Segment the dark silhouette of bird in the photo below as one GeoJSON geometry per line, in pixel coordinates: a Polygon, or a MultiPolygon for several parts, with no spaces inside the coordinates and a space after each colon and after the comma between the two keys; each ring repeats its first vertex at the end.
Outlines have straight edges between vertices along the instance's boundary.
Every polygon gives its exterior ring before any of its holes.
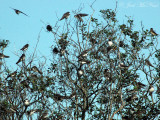
{"type": "Polygon", "coordinates": [[[137,85],[138,88],[142,88],[146,86],[146,85],[140,82],[138,82],[137,85]]]}
{"type": "Polygon", "coordinates": [[[21,13],[27,16],[28,16],[28,15],[17,9],[11,8],[10,6],[10,8],[14,10],[17,15],[19,15],[21,13]]]}
{"type": "Polygon", "coordinates": [[[147,65],[153,67],[154,67],[148,59],[145,59],[146,66],[147,65]]]}
{"type": "Polygon", "coordinates": [[[124,46],[124,42],[122,41],[119,42],[119,47],[123,47],[124,46]]]}
{"type": "Polygon", "coordinates": [[[16,64],[20,63],[20,62],[25,60],[25,54],[22,54],[20,58],[19,59],[16,64]]]}
{"type": "Polygon", "coordinates": [[[84,14],[80,13],[81,14],[77,14],[73,17],[77,18],[77,20],[80,20],[78,21],[83,22],[82,16],[83,17],[88,16],[88,14],[84,14]]]}
{"type": "Polygon", "coordinates": [[[153,36],[157,36],[158,34],[152,29],[154,28],[150,28],[150,32],[153,36]]]}
{"type": "Polygon", "coordinates": [[[50,33],[52,31],[52,27],[49,25],[47,25],[46,28],[50,33]]]}
{"type": "Polygon", "coordinates": [[[39,72],[37,73],[42,74],[42,72],[35,66],[33,66],[32,69],[34,72],[39,72]]]}
{"type": "Polygon", "coordinates": [[[138,100],[138,98],[136,94],[135,94],[131,96],[130,95],[127,99],[126,97],[126,102],[129,102],[133,100],[138,100]]]}
{"type": "Polygon", "coordinates": [[[58,54],[59,52],[58,48],[56,46],[53,50],[53,53],[58,54]]]}
{"type": "Polygon", "coordinates": [[[17,73],[17,71],[14,71],[14,72],[8,75],[6,79],[8,79],[10,77],[15,77],[17,73]]]}
{"type": "Polygon", "coordinates": [[[9,58],[9,56],[5,55],[2,53],[0,53],[0,59],[7,58],[9,58]]]}
{"type": "Polygon", "coordinates": [[[110,71],[109,69],[104,69],[104,76],[107,77],[108,80],[111,76],[110,71]]]}
{"type": "Polygon", "coordinates": [[[113,47],[112,46],[108,46],[107,49],[107,53],[111,50],[112,50],[113,47]]]}
{"type": "Polygon", "coordinates": [[[30,44],[27,44],[23,46],[20,50],[25,51],[28,49],[29,45],[30,44]]]}
{"type": "Polygon", "coordinates": [[[60,20],[61,22],[61,20],[66,19],[70,16],[70,12],[66,12],[66,14],[65,12],[60,20]]]}

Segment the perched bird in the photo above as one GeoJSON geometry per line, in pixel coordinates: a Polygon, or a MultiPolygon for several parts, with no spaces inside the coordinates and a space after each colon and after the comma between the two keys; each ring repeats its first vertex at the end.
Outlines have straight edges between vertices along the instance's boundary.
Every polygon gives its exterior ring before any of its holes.
{"type": "Polygon", "coordinates": [[[122,68],[128,68],[130,67],[124,64],[125,63],[121,63],[118,65],[122,68]]]}
{"type": "Polygon", "coordinates": [[[50,33],[52,31],[52,27],[49,25],[47,25],[46,28],[50,33]]]}
{"type": "Polygon", "coordinates": [[[38,109],[33,109],[28,111],[27,112],[27,113],[30,117],[32,115],[36,112],[40,112],[42,110],[38,109]]]}
{"type": "Polygon", "coordinates": [[[113,43],[109,38],[108,43],[108,45],[111,46],[113,45],[113,43]]]}
{"type": "Polygon", "coordinates": [[[25,60],[25,54],[22,54],[20,58],[19,59],[16,64],[20,63],[20,62],[25,60]]]}
{"type": "Polygon", "coordinates": [[[15,77],[17,73],[17,71],[14,71],[14,72],[8,75],[6,79],[8,79],[10,77],[15,77]]]}
{"type": "Polygon", "coordinates": [[[152,29],[154,28],[150,28],[150,32],[153,36],[157,36],[158,34],[152,29]]]}
{"type": "Polygon", "coordinates": [[[55,92],[53,95],[54,99],[58,101],[62,101],[64,99],[70,99],[75,96],[76,93],[73,93],[69,96],[63,96],[59,94],[55,94],[55,92]]]}
{"type": "Polygon", "coordinates": [[[61,22],[61,20],[66,19],[70,16],[70,12],[66,12],[66,14],[65,12],[60,20],[61,22]]]}
{"type": "Polygon", "coordinates": [[[112,50],[113,47],[112,46],[108,46],[107,49],[107,53],[111,50],[112,50]]]}
{"type": "Polygon", "coordinates": [[[82,52],[81,53],[78,57],[79,59],[83,59],[87,57],[88,53],[88,50],[85,50],[82,52]]]}
{"type": "Polygon", "coordinates": [[[119,47],[123,47],[124,46],[124,42],[122,41],[119,42],[119,47]]]}
{"type": "Polygon", "coordinates": [[[27,80],[24,80],[19,83],[22,84],[23,87],[28,88],[29,88],[29,85],[27,80]]]}
{"type": "Polygon", "coordinates": [[[19,15],[21,13],[27,16],[28,16],[28,15],[17,9],[11,8],[10,6],[10,8],[14,10],[17,15],[19,15]]]}
{"type": "Polygon", "coordinates": [[[129,102],[133,100],[138,100],[138,98],[136,94],[135,94],[131,96],[126,99],[126,102],[129,102]]]}
{"type": "Polygon", "coordinates": [[[34,65],[31,69],[35,72],[39,72],[37,73],[42,74],[42,72],[35,66],[34,65]]]}
{"type": "Polygon", "coordinates": [[[77,18],[77,20],[80,20],[78,21],[83,22],[82,16],[83,17],[88,16],[88,14],[84,14],[80,13],[81,14],[77,14],[73,17],[77,18]]]}
{"type": "Polygon", "coordinates": [[[7,56],[2,53],[0,53],[0,59],[7,58],[9,58],[9,56],[7,56]]]}
{"type": "Polygon", "coordinates": [[[78,75],[80,76],[84,74],[84,71],[79,68],[78,71],[78,75]]]}
{"type": "Polygon", "coordinates": [[[78,57],[79,59],[83,59],[87,57],[89,51],[93,49],[93,47],[92,47],[88,49],[81,52],[81,53],[78,57]]]}
{"type": "Polygon", "coordinates": [[[25,51],[28,49],[29,45],[30,44],[27,44],[23,46],[20,50],[25,51]]]}
{"type": "Polygon", "coordinates": [[[110,79],[111,74],[110,76],[110,70],[109,69],[105,69],[104,72],[104,76],[108,79],[110,79]]]}
{"type": "Polygon", "coordinates": [[[91,61],[90,61],[86,59],[79,59],[80,64],[83,64],[81,65],[86,64],[90,64],[91,61]]]}
{"type": "Polygon", "coordinates": [[[154,67],[150,62],[148,59],[145,59],[146,66],[147,65],[153,67],[154,67]]]}
{"type": "Polygon", "coordinates": [[[137,83],[138,88],[142,88],[146,86],[146,85],[140,82],[137,83]]]}
{"type": "Polygon", "coordinates": [[[53,53],[58,54],[59,52],[58,48],[56,46],[53,50],[53,53]]]}
{"type": "Polygon", "coordinates": [[[92,44],[93,45],[99,43],[96,41],[97,40],[91,37],[89,40],[92,44]]]}
{"type": "Polygon", "coordinates": [[[154,92],[154,87],[151,85],[149,88],[149,92],[152,93],[154,92]]]}
{"type": "Polygon", "coordinates": [[[24,104],[26,106],[28,106],[30,103],[28,99],[25,99],[24,104]]]}
{"type": "Polygon", "coordinates": [[[44,111],[41,116],[38,120],[45,120],[48,116],[49,118],[48,110],[44,110],[44,111]]]}

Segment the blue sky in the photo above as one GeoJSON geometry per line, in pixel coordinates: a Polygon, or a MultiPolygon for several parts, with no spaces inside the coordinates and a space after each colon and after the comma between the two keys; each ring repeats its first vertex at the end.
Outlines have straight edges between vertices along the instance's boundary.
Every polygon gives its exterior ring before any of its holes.
{"type": "MultiPolygon", "coordinates": [[[[90,16],[93,12],[90,6],[94,0],[38,0],[0,0],[0,39],[5,39],[10,40],[10,44],[4,53],[10,56],[10,59],[6,59],[6,62],[11,65],[13,69],[21,53],[20,48],[22,48],[26,43],[30,44],[27,54],[28,56],[32,54],[36,45],[38,35],[41,29],[42,29],[40,36],[40,40],[36,52],[38,56],[46,56],[48,59],[51,55],[50,48],[53,43],[54,39],[53,34],[47,32],[45,28],[46,24],[51,24],[53,27],[55,24],[61,17],[65,12],[70,11],[71,13],[71,19],[74,19],[74,15],[72,11],[76,10],[81,7],[83,8],[81,12],[84,13],[88,13],[90,16]],[[20,10],[29,15],[31,17],[27,17],[23,14],[17,15],[10,7],[20,10]]],[[[146,29],[150,29],[152,26],[156,32],[160,34],[160,0],[118,0],[117,12],[119,22],[124,24],[126,19],[125,15],[130,16],[134,19],[135,25],[135,29],[140,30],[141,20],[146,29]]],[[[115,9],[116,4],[116,0],[98,0],[94,2],[93,8],[95,9],[94,17],[100,18],[100,13],[98,12],[102,9],[115,9]]],[[[60,21],[58,24],[63,26],[66,21],[60,21]]],[[[71,22],[75,22],[74,20],[71,22]]]]}

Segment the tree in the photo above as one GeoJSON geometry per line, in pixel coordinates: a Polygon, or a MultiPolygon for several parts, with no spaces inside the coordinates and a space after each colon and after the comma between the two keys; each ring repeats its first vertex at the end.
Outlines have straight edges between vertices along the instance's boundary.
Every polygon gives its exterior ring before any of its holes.
{"type": "Polygon", "coordinates": [[[100,10],[103,19],[100,23],[98,19],[93,17],[94,13],[91,15],[88,21],[79,14],[75,15],[77,19],[75,28],[66,18],[64,32],[61,32],[60,26],[51,27],[53,26],[47,24],[46,28],[50,34],[53,34],[54,39],[56,46],[52,48],[53,58],[47,71],[45,71],[45,65],[39,62],[39,66],[33,66],[34,57],[31,57],[31,61],[26,61],[23,59],[18,63],[19,69],[15,71],[10,71],[9,68],[5,67],[1,76],[1,84],[0,88],[1,92],[0,108],[0,115],[3,120],[12,119],[16,119],[20,120],[26,118],[30,120],[35,119],[41,120],[48,119],[54,120],[67,119],[83,120],[88,119],[97,119],[110,120],[120,118],[129,120],[130,119],[155,119],[160,113],[160,93],[160,49],[157,48],[158,40],[157,34],[153,34],[152,30],[144,29],[143,24],[141,30],[138,31],[134,30],[134,21],[128,17],[126,24],[119,24],[119,23],[116,17],[116,10],[106,9],[108,10],[100,10]],[[153,60],[154,60],[154,64],[152,65],[153,60]]]}

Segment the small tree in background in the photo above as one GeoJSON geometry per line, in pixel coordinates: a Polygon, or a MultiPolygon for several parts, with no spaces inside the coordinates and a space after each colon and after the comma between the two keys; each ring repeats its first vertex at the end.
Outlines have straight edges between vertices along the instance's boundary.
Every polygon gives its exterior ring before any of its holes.
{"type": "MultiPolygon", "coordinates": [[[[24,58],[19,64],[18,62],[19,68],[15,71],[10,71],[9,68],[4,67],[3,73],[1,73],[0,98],[0,115],[2,119],[16,119],[20,120],[25,118],[30,120],[35,119],[43,120],[48,119],[54,120],[73,119],[77,120],[80,119],[84,120],[97,119],[109,120],[114,119],[148,119],[148,120],[156,118],[160,113],[160,98],[159,94],[160,90],[160,49],[158,49],[158,39],[157,34],[152,34],[154,33],[153,29],[149,30],[143,28],[137,32],[133,29],[134,21],[128,18],[126,24],[119,24],[116,15],[116,10],[106,9],[108,10],[100,10],[103,19],[102,22],[98,22],[100,18],[94,18],[92,14],[88,20],[83,15],[77,14],[75,16],[76,21],[75,25],[66,19],[64,26],[63,32],[61,32],[60,26],[57,25],[53,27],[47,24],[46,29],[51,33],[53,33],[54,41],[54,46],[52,50],[53,55],[53,59],[51,62],[50,67],[45,70],[45,65],[48,63],[43,64],[40,61],[39,66],[33,66],[34,58],[27,62],[24,58]]],[[[2,66],[4,65],[2,61],[2,66]]]]}

